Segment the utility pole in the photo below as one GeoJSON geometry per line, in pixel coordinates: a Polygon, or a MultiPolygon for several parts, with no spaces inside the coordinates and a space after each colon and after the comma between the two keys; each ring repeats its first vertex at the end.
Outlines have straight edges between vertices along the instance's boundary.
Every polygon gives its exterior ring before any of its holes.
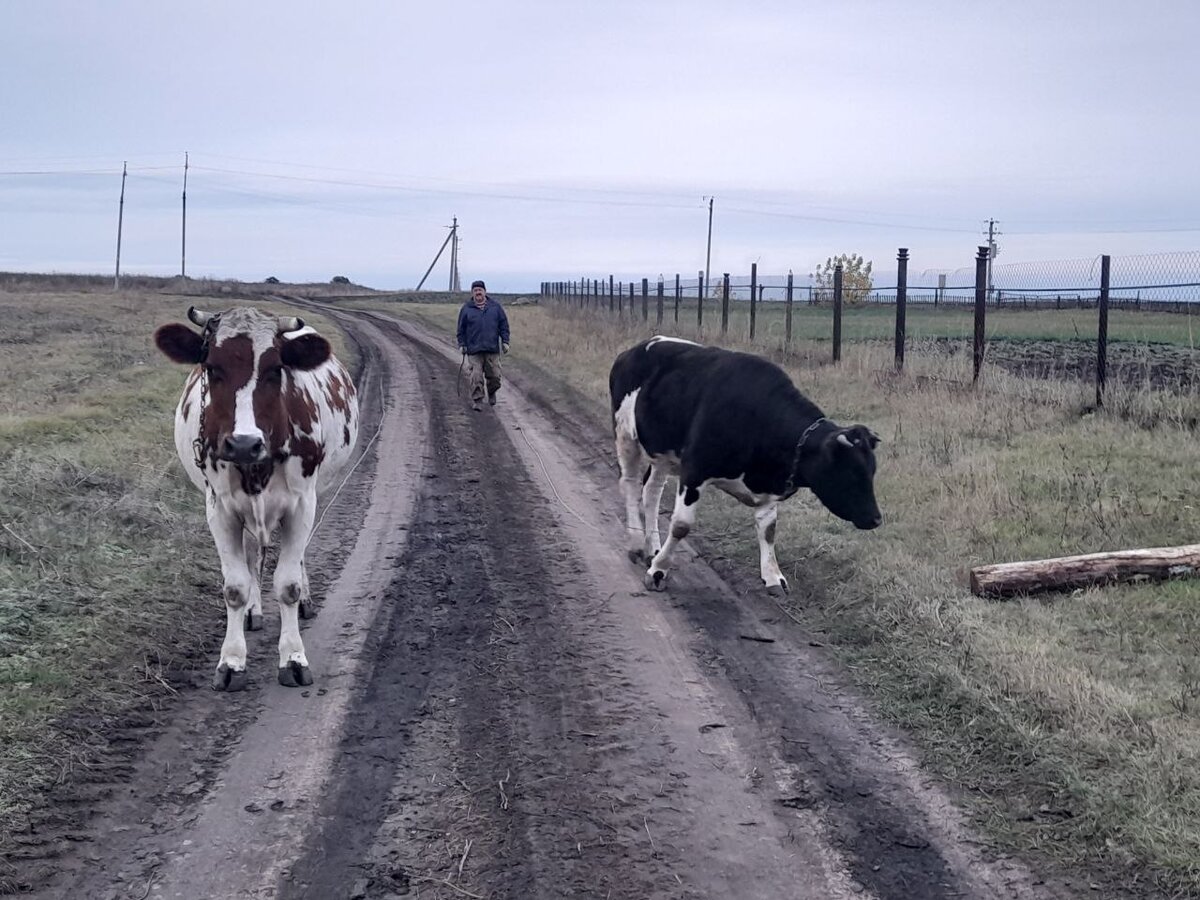
{"type": "Polygon", "coordinates": [[[114,290],[119,290],[120,286],[120,256],[123,221],[123,211],[125,186],[127,171],[127,162],[123,162],[123,166],[119,208],[118,228],[116,258],[116,266],[114,280],[114,290]]]}
{"type": "Polygon", "coordinates": [[[706,262],[704,274],[704,282],[706,285],[709,281],[709,271],[711,259],[712,220],[713,216],[713,206],[714,198],[710,196],[708,206],[708,232],[706,256],[706,262]]]}
{"type": "Polygon", "coordinates": [[[458,266],[458,247],[459,243],[457,233],[457,218],[455,215],[451,229],[451,239],[452,243],[451,248],[450,274],[448,290],[452,292],[457,292],[461,290],[458,266]]]}
{"type": "Polygon", "coordinates": [[[995,239],[997,235],[995,220],[990,218],[988,222],[987,236],[988,242],[987,279],[987,294],[990,299],[994,296],[993,277],[993,262],[998,253],[998,248],[995,239]]]}
{"type": "Polygon", "coordinates": [[[186,190],[189,160],[188,159],[188,154],[185,150],[185,163],[183,179],[182,204],[182,233],[181,256],[181,277],[186,277],[186,190]]]}

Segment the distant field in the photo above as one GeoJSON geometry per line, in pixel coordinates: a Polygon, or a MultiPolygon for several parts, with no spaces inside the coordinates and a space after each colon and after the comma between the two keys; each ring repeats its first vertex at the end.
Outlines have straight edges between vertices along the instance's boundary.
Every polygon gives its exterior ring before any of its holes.
{"type": "MultiPolygon", "coordinates": [[[[990,339],[1078,341],[1096,340],[1098,317],[1096,309],[1029,310],[988,307],[985,332],[990,339]]],[[[1194,348],[1200,345],[1200,308],[1196,317],[1185,314],[1115,310],[1109,312],[1109,341],[1172,345],[1194,348]]],[[[970,339],[974,334],[972,307],[911,304],[906,309],[906,329],[909,339],[956,338],[970,339]]],[[[843,309],[843,340],[851,341],[894,338],[895,306],[868,305],[843,309]]],[[[833,309],[797,303],[793,307],[793,338],[799,340],[832,340],[833,309]]],[[[759,303],[756,313],[756,341],[781,341],[785,334],[785,306],[779,301],[759,303]]],[[[742,341],[749,336],[749,302],[741,301],[730,303],[729,335],[742,341]]],[[[704,301],[704,334],[720,334],[721,310],[720,300],[704,301]]],[[[694,298],[681,303],[680,320],[690,325],[696,321],[696,302],[694,298]]],[[[674,297],[664,299],[664,321],[674,322],[674,297]]],[[[655,322],[657,297],[650,297],[649,320],[655,322]]],[[[641,316],[641,296],[636,297],[635,316],[641,316]]]]}

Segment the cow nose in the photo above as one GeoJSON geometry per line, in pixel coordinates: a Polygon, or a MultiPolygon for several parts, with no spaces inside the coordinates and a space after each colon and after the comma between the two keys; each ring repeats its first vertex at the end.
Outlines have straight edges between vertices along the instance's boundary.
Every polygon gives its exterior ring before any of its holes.
{"type": "Polygon", "coordinates": [[[877,528],[882,524],[883,520],[882,515],[876,515],[865,522],[861,527],[865,530],[871,530],[877,528]]]}
{"type": "Polygon", "coordinates": [[[234,462],[256,462],[261,458],[264,446],[262,438],[255,435],[235,434],[226,438],[224,442],[224,454],[227,459],[234,462]]]}

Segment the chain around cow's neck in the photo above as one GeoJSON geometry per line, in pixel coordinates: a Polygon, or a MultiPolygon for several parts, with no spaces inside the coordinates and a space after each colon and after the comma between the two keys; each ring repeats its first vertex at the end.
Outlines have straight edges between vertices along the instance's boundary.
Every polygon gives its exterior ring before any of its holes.
{"type": "Polygon", "coordinates": [[[200,376],[200,395],[198,407],[198,436],[193,442],[194,463],[200,471],[207,487],[209,483],[206,468],[206,454],[204,443],[205,409],[207,404],[208,376],[202,362],[200,376]]]}
{"type": "Polygon", "coordinates": [[[826,417],[821,416],[808,426],[802,433],[795,447],[791,466],[785,488],[785,492],[784,497],[790,495],[795,489],[794,484],[801,451],[809,436],[817,427],[820,423],[829,421],[826,417]]]}
{"type": "Polygon", "coordinates": [[[193,441],[194,462],[201,473],[207,488],[212,489],[207,474],[207,463],[204,443],[205,437],[204,432],[207,406],[208,402],[208,374],[205,362],[207,358],[210,342],[215,336],[220,319],[220,313],[211,317],[209,321],[205,326],[202,336],[202,345],[200,365],[200,400],[198,414],[198,437],[193,441]]]}

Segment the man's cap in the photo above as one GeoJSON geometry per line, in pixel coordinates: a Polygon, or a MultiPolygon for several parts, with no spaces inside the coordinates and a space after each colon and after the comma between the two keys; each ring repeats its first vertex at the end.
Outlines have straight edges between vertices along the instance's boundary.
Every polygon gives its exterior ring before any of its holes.
{"type": "Polygon", "coordinates": [[[472,282],[471,287],[472,290],[476,288],[482,288],[486,289],[486,286],[483,280],[476,280],[472,282]]]}

